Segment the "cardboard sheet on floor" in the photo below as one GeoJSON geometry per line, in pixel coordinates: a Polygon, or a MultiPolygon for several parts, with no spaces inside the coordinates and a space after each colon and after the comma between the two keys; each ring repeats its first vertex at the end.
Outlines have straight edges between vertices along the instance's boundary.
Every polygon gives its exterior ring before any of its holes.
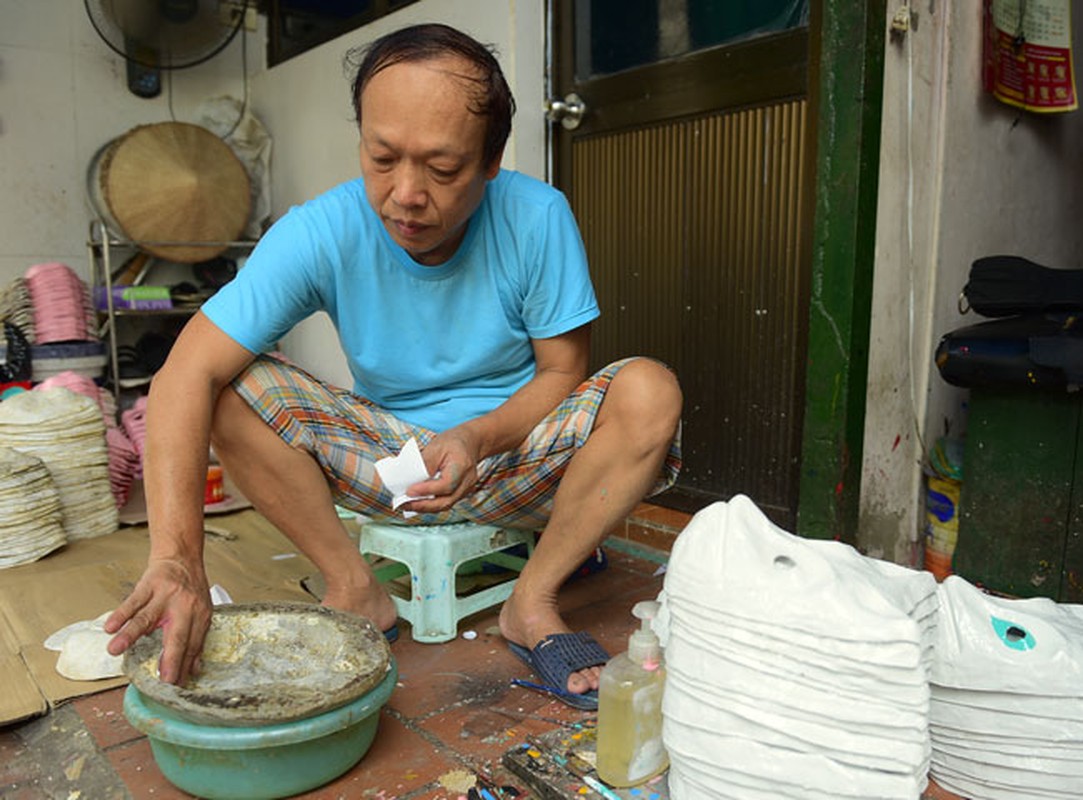
{"type": "MultiPolygon", "coordinates": [[[[46,637],[71,623],[94,618],[117,605],[134,586],[145,566],[149,544],[146,526],[121,527],[116,533],[92,539],[77,540],[36,562],[0,571],[0,706],[0,726],[44,713],[49,707],[75,697],[91,694],[126,683],[125,678],[90,681],[70,681],[55,671],[58,653],[43,648],[46,637]]],[[[291,543],[254,510],[247,510],[215,517],[206,536],[205,555],[209,581],[224,586],[234,601],[285,600],[316,602],[302,587],[302,581],[317,572],[309,560],[296,552],[291,543]]]]}
{"type": "MultiPolygon", "coordinates": [[[[127,501],[124,507],[119,510],[118,521],[123,525],[138,525],[147,523],[147,509],[143,481],[137,480],[132,483],[127,501]]],[[[240,491],[227,475],[223,475],[223,487],[224,499],[216,503],[207,504],[203,507],[205,516],[215,516],[249,508],[253,505],[240,491]]]]}
{"type": "Polygon", "coordinates": [[[29,718],[44,713],[48,707],[19,652],[18,644],[4,616],[0,614],[0,675],[5,682],[3,691],[0,695],[0,713],[10,721],[29,718]]]}

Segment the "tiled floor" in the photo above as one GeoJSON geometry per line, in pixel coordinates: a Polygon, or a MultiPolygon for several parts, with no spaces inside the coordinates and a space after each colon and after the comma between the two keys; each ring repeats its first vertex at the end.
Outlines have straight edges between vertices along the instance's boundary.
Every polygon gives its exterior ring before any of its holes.
{"type": "MultiPolygon", "coordinates": [[[[530,678],[528,671],[509,651],[497,630],[497,607],[462,621],[459,632],[474,631],[477,636],[434,645],[413,642],[406,622],[399,640],[392,648],[400,679],[380,718],[376,740],[360,763],[340,778],[301,797],[316,799],[373,798],[380,800],[457,800],[465,793],[461,787],[479,767],[490,771],[501,783],[524,788],[523,800],[535,797],[499,765],[503,754],[529,736],[588,722],[592,717],[530,690],[511,686],[511,677],[530,678]]],[[[129,725],[122,711],[123,687],[72,700],[35,720],[0,730],[0,797],[16,800],[107,800],[190,797],[167,781],[157,767],[146,738],[129,725]]],[[[573,628],[590,630],[611,653],[622,651],[635,622],[629,611],[636,601],[655,598],[663,583],[659,569],[668,553],[643,547],[639,542],[654,541],[667,547],[688,516],[661,510],[647,520],[631,520],[627,531],[617,531],[607,549],[608,569],[567,585],[560,595],[561,610],[573,628]]]]}

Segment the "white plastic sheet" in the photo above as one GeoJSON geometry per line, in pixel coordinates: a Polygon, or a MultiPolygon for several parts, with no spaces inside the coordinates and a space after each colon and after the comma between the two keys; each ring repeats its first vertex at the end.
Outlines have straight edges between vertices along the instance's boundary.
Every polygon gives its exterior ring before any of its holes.
{"type": "Polygon", "coordinates": [[[199,124],[221,137],[246,168],[250,180],[251,192],[251,212],[243,235],[254,240],[261,236],[270,220],[271,211],[270,163],[272,144],[270,134],[259,119],[252,114],[250,109],[235,98],[226,95],[206,100],[201,106],[199,124]]]}

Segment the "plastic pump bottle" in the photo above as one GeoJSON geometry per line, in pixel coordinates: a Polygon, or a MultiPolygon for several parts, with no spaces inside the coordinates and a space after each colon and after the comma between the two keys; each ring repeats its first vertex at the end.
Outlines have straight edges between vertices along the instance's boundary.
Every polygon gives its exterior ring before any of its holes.
{"type": "Polygon", "coordinates": [[[600,676],[596,771],[602,780],[613,787],[628,787],[638,785],[661,773],[668,767],[669,761],[662,739],[662,701],[665,679],[665,672],[660,642],[649,626],[659,609],[659,602],[643,601],[634,606],[632,613],[642,621],[641,628],[630,636],[627,651],[612,658],[605,666],[600,676]]]}

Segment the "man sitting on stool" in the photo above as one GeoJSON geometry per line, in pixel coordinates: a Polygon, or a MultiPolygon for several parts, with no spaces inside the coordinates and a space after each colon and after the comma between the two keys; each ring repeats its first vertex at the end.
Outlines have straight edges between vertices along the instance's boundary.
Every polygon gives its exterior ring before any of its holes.
{"type": "Polygon", "coordinates": [[[365,616],[387,631],[396,623],[395,606],[347,535],[335,504],[377,519],[392,519],[388,495],[372,466],[416,437],[430,478],[410,488],[412,522],[427,524],[467,521],[543,531],[538,544],[500,613],[500,630],[511,646],[551,686],[583,697],[578,707],[595,708],[598,677],[607,655],[587,633],[571,634],[557,610],[559,586],[646,495],[670,487],[680,467],[681,388],[668,367],[646,357],[621,360],[588,377],[589,325],[599,314],[579,232],[564,196],[544,183],[499,167],[515,104],[499,66],[488,47],[445,25],[419,25],[391,33],[362,51],[351,89],[360,132],[361,178],[347,182],[288,212],[267,232],[235,279],[218,291],[188,323],[152,383],[147,418],[145,479],[151,544],[148,566],[134,590],[106,621],[114,655],[159,626],[163,628],[162,681],[183,682],[196,668],[212,611],[203,556],[202,500],[209,441],[243,494],[321,570],[327,586],[324,605],[365,616]],[[322,309],[334,322],[355,383],[350,391],[325,384],[294,365],[265,353],[298,322],[322,309]]]}

